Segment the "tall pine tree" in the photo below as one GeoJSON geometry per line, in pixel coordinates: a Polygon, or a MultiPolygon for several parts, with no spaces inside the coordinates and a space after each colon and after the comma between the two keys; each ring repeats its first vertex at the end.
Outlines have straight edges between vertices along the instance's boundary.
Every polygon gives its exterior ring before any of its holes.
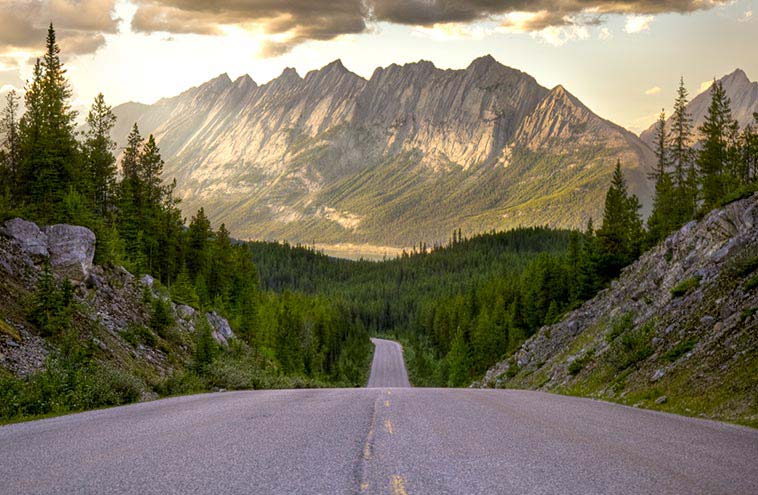
{"type": "Polygon", "coordinates": [[[711,87],[711,101],[704,122],[699,128],[702,138],[702,146],[697,158],[703,202],[703,208],[707,211],[719,205],[721,201],[734,185],[730,168],[730,142],[735,131],[735,122],[731,115],[730,102],[720,82],[715,81],[711,87]]]}
{"type": "Polygon", "coordinates": [[[89,192],[94,209],[99,215],[104,216],[113,204],[116,180],[116,160],[114,154],[116,144],[111,137],[111,132],[117,119],[105,101],[101,92],[96,98],[88,114],[86,121],[88,128],[86,132],[86,139],[83,146],[85,157],[85,163],[89,185],[89,192]]]}
{"type": "Polygon", "coordinates": [[[633,261],[639,255],[643,233],[642,222],[639,211],[641,206],[637,197],[628,193],[626,183],[621,168],[620,161],[618,161],[615,168],[611,184],[606,196],[603,217],[603,223],[597,234],[600,245],[602,264],[602,273],[606,279],[617,276],[621,268],[633,261]]]}
{"type": "MultiPolygon", "coordinates": [[[[670,174],[668,170],[669,162],[668,135],[666,129],[666,116],[662,110],[656,128],[655,153],[657,158],[656,167],[650,177],[655,181],[655,191],[653,209],[648,221],[648,243],[652,246],[667,236],[669,232],[677,226],[677,220],[675,210],[675,193],[670,174]]],[[[684,176],[682,175],[682,183],[684,183],[684,176]]]]}

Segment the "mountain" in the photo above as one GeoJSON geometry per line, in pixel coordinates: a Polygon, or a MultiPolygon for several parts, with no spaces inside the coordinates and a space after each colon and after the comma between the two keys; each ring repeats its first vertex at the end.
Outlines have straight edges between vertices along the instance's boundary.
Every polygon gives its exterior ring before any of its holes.
{"type": "Polygon", "coordinates": [[[134,120],[145,135],[153,132],[166,160],[165,177],[176,177],[185,215],[204,205],[214,223],[224,223],[237,237],[327,243],[347,243],[395,246],[446,240],[453,227],[471,233],[524,225],[583,226],[590,215],[598,219],[613,166],[620,158],[634,192],[648,205],[651,192],[645,174],[653,159],[651,151],[634,134],[597,116],[561,86],[548,91],[527,74],[505,66],[489,56],[476,59],[465,70],[441,70],[428,61],[377,68],[367,81],[346,69],[339,60],[302,77],[293,69],[285,69],[280,76],[261,86],[245,75],[232,82],[226,74],[153,105],[127,103],[114,109],[120,121],[114,135],[122,144],[134,120]]]}
{"type": "Polygon", "coordinates": [[[710,213],[700,222],[690,222],[624,270],[619,280],[555,324],[544,327],[510,358],[488,371],[480,386],[536,389],[575,395],[581,395],[674,412],[758,425],[758,391],[755,378],[758,367],[758,193],[710,213]]]}
{"type": "MultiPolygon", "coordinates": [[[[727,95],[731,101],[732,115],[742,127],[754,121],[753,114],[758,111],[758,81],[751,82],[743,70],[737,69],[731,73],[719,79],[727,95]]],[[[711,100],[710,89],[699,94],[688,103],[687,109],[692,117],[695,129],[703,123],[711,100]]],[[[651,127],[641,133],[640,138],[649,145],[653,147],[655,138],[655,122],[651,127]]]]}

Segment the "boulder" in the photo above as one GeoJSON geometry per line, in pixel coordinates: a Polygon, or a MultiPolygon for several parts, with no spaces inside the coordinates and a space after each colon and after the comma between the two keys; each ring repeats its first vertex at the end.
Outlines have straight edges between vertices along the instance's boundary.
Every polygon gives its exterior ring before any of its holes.
{"type": "Polygon", "coordinates": [[[21,247],[23,251],[33,257],[40,258],[45,258],[49,256],[48,247],[48,236],[35,223],[19,218],[15,218],[5,222],[2,231],[5,235],[15,240],[21,247]]]}
{"type": "Polygon", "coordinates": [[[228,340],[235,337],[235,336],[227,320],[219,315],[215,312],[211,312],[206,315],[208,321],[212,328],[212,333],[214,338],[223,345],[228,345],[228,340]]]}
{"type": "Polygon", "coordinates": [[[93,232],[85,227],[61,224],[46,227],[44,231],[47,237],[47,247],[53,272],[63,278],[67,278],[73,282],[80,283],[85,281],[93,265],[96,238],[93,232]]]}

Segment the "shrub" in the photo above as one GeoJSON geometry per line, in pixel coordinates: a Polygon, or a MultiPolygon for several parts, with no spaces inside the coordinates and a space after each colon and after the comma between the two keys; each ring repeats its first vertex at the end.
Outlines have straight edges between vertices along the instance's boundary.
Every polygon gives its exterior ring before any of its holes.
{"type": "Polygon", "coordinates": [[[750,291],[755,289],[758,288],[758,274],[751,277],[751,278],[746,281],[744,287],[746,291],[750,291]]]}
{"type": "Polygon", "coordinates": [[[689,352],[694,348],[698,340],[690,339],[681,341],[671,349],[665,353],[664,353],[662,357],[669,362],[673,362],[683,355],[689,352]]]}
{"type": "Polygon", "coordinates": [[[690,292],[696,288],[700,286],[701,276],[693,276],[681,282],[674,287],[670,291],[672,297],[680,297],[685,295],[690,292]]]}
{"type": "Polygon", "coordinates": [[[620,371],[634,365],[652,355],[654,351],[651,342],[654,327],[653,322],[649,321],[637,329],[633,329],[622,334],[612,342],[606,359],[616,370],[620,371]]]}
{"type": "Polygon", "coordinates": [[[150,329],[142,325],[134,324],[130,324],[125,331],[121,334],[124,339],[135,347],[140,344],[148,345],[154,347],[156,343],[156,337],[150,329]]]}
{"type": "Polygon", "coordinates": [[[591,361],[594,356],[594,350],[590,350],[581,357],[574,360],[569,364],[568,369],[569,374],[576,375],[591,361]]]}
{"type": "Polygon", "coordinates": [[[613,321],[610,329],[606,335],[606,341],[610,343],[616,339],[620,334],[627,332],[633,328],[634,312],[628,312],[613,321]]]}

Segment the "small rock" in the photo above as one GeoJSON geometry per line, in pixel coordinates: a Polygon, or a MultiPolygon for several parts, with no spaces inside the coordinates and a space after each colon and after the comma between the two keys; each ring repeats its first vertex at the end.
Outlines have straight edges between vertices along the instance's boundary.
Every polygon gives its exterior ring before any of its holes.
{"type": "Polygon", "coordinates": [[[153,288],[154,282],[154,278],[146,273],[140,280],[141,283],[146,286],[150,288],[153,288]]]}
{"type": "Polygon", "coordinates": [[[662,378],[665,374],[665,370],[661,369],[659,369],[655,371],[650,380],[652,382],[656,382],[662,378]]]}
{"type": "Polygon", "coordinates": [[[18,346],[19,348],[19,344],[13,340],[9,340],[6,342],[8,346],[17,348],[18,346]]]}
{"type": "Polygon", "coordinates": [[[655,400],[655,404],[659,404],[658,405],[666,403],[668,401],[668,397],[664,395],[659,397],[655,400]]]}
{"type": "Polygon", "coordinates": [[[705,315],[707,316],[703,316],[700,320],[700,323],[704,325],[710,325],[715,320],[714,317],[713,317],[709,315],[705,315]]]}

